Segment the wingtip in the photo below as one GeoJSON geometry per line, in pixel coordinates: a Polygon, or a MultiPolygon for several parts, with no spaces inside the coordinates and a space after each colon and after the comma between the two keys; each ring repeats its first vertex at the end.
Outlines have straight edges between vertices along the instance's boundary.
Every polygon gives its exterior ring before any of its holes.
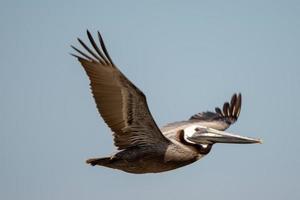
{"type": "Polygon", "coordinates": [[[241,93],[234,93],[231,98],[230,103],[229,102],[225,102],[223,105],[223,109],[222,110],[220,109],[223,113],[224,118],[225,117],[228,117],[235,121],[237,120],[240,114],[241,108],[241,93]]]}
{"type": "Polygon", "coordinates": [[[103,39],[101,34],[99,30],[97,32],[98,34],[98,38],[100,42],[100,44],[102,48],[105,55],[113,67],[114,65],[114,64],[107,50],[103,39]]]}
{"type": "Polygon", "coordinates": [[[216,107],[215,110],[215,112],[219,114],[221,116],[223,116],[222,110],[218,107],[216,107]]]}
{"type": "MultiPolygon", "coordinates": [[[[74,56],[74,57],[79,59],[79,56],[73,53],[69,53],[71,52],[67,53],[72,56],[74,56]]],[[[76,51],[76,47],[72,45],[69,46],[76,51]]]]}
{"type": "Polygon", "coordinates": [[[89,30],[87,28],[86,32],[89,38],[92,37],[92,36],[89,30]]]}
{"type": "Polygon", "coordinates": [[[78,56],[74,54],[69,52],[68,54],[77,58],[78,56]]]}
{"type": "Polygon", "coordinates": [[[97,31],[99,42],[100,40],[100,45],[102,46],[103,50],[104,50],[103,46],[104,42],[101,34],[99,30],[97,31]]]}
{"type": "Polygon", "coordinates": [[[78,61],[82,62],[80,61],[84,59],[79,56],[75,54],[71,53],[69,53],[69,54],[77,59],[78,59],[78,61]]]}

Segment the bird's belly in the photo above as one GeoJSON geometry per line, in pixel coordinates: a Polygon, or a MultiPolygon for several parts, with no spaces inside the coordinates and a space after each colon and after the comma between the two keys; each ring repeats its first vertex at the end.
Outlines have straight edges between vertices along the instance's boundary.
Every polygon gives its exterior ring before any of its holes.
{"type": "Polygon", "coordinates": [[[127,152],[125,151],[115,157],[111,163],[107,167],[118,169],[126,172],[139,174],[146,173],[157,173],[172,170],[192,163],[199,159],[195,156],[186,157],[188,158],[182,160],[182,157],[178,157],[174,156],[170,159],[166,160],[165,156],[165,152],[151,151],[143,151],[127,152]]]}
{"type": "Polygon", "coordinates": [[[139,174],[146,173],[156,173],[163,172],[175,169],[192,163],[196,161],[196,159],[192,160],[182,161],[169,161],[165,162],[163,159],[159,158],[155,159],[147,160],[143,159],[132,161],[120,160],[113,162],[111,166],[108,167],[110,167],[121,170],[126,172],[139,174]]]}

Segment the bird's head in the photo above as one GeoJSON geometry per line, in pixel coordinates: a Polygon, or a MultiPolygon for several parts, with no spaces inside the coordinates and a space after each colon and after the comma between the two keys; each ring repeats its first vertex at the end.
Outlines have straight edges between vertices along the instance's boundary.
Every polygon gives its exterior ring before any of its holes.
{"type": "Polygon", "coordinates": [[[238,135],[218,130],[211,128],[200,126],[191,126],[181,131],[183,137],[182,140],[185,144],[195,146],[199,154],[204,155],[208,154],[215,143],[226,143],[245,144],[258,143],[262,143],[261,139],[257,139],[238,135]]]}
{"type": "Polygon", "coordinates": [[[245,144],[258,143],[262,143],[261,139],[252,138],[230,133],[223,131],[217,130],[212,128],[197,126],[196,128],[195,126],[193,131],[189,130],[186,132],[185,139],[192,142],[196,144],[207,145],[209,145],[217,143],[226,143],[245,144]]]}

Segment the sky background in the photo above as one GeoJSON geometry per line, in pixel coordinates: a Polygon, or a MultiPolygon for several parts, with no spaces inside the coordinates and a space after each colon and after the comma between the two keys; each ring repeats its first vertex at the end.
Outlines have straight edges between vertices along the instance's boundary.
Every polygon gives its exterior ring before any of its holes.
{"type": "Polygon", "coordinates": [[[32,0],[24,1],[0,1],[0,59],[0,199],[10,200],[19,199],[27,200],[134,199],[226,199],[237,200],[270,199],[274,200],[289,199],[300,199],[300,144],[299,126],[300,122],[299,96],[300,76],[300,1],[264,1],[260,0],[244,1],[229,0],[225,1],[129,1],[42,1],[32,0]],[[119,68],[146,94],[151,112],[159,125],[188,118],[197,112],[210,110],[228,100],[234,92],[241,92],[243,96],[242,112],[238,121],[228,131],[264,139],[263,145],[215,145],[209,155],[194,164],[169,172],[158,174],[135,175],[102,167],[91,167],[85,164],[86,158],[109,155],[116,150],[113,146],[110,131],[98,114],[90,92],[88,79],[79,63],[68,54],[73,52],[69,45],[80,46],[76,40],[77,36],[87,41],[86,28],[95,34],[97,30],[101,31],[111,56],[119,68]]]}

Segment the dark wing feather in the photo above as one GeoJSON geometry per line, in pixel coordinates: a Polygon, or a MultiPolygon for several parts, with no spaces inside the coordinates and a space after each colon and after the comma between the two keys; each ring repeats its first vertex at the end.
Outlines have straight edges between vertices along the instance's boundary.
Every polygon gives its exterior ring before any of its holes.
{"type": "Polygon", "coordinates": [[[102,38],[98,31],[98,35],[101,49],[99,48],[88,30],[87,32],[88,37],[95,51],[91,49],[79,39],[78,40],[83,47],[90,55],[87,54],[72,46],[73,49],[78,52],[81,56],[74,55],[82,65],[86,72],[91,82],[91,89],[99,112],[104,120],[114,133],[114,141],[119,150],[135,146],[160,145],[158,144],[169,142],[162,134],[155,122],[150,112],[147,104],[145,95],[121,73],[113,63],[107,51],[102,38]]]}
{"type": "Polygon", "coordinates": [[[215,112],[209,112],[211,111],[203,112],[193,115],[190,119],[191,121],[195,121],[208,122],[211,124],[215,124],[214,128],[215,127],[221,127],[218,129],[224,130],[228,128],[231,125],[236,122],[239,116],[241,109],[242,98],[241,94],[234,94],[231,99],[230,103],[226,102],[224,103],[222,111],[219,107],[215,107],[215,112]]]}

